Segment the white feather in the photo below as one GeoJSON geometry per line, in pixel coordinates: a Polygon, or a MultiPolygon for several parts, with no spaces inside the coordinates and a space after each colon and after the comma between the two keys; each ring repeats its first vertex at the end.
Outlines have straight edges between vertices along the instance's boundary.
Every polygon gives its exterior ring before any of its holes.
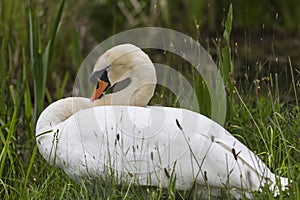
{"type": "MultiPolygon", "coordinates": [[[[165,107],[108,106],[95,107],[82,110],[72,115],[66,120],[57,124],[47,115],[47,111],[59,108],[66,108],[66,104],[76,104],[80,101],[88,103],[89,99],[79,98],[68,98],[51,105],[43,112],[37,125],[37,134],[48,132],[37,137],[39,150],[43,157],[52,164],[59,167],[75,180],[88,177],[99,177],[105,175],[109,168],[113,169],[118,183],[122,180],[133,181],[137,184],[168,187],[171,175],[176,173],[176,188],[181,189],[189,189],[195,184],[216,188],[229,188],[247,192],[259,190],[260,187],[269,184],[273,190],[277,178],[257,156],[222,127],[204,116],[187,110],[165,107]],[[47,119],[48,126],[45,126],[43,119],[47,119]]],[[[281,185],[285,186],[288,182],[286,178],[280,178],[281,185]]]]}

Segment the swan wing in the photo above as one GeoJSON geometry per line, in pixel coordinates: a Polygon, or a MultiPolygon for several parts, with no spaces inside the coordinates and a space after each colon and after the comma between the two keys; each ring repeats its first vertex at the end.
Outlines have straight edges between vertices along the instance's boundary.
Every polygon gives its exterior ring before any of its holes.
{"type": "Polygon", "coordinates": [[[85,177],[99,177],[113,169],[117,180],[134,180],[144,185],[159,185],[167,187],[172,179],[176,174],[176,188],[185,189],[191,188],[194,183],[215,187],[226,187],[242,189],[249,191],[258,190],[261,185],[275,182],[275,176],[257,156],[222,127],[206,117],[197,113],[183,109],[163,107],[106,106],[100,106],[79,111],[64,121],[52,127],[47,127],[39,130],[37,141],[41,154],[52,164],[61,168],[74,179],[79,179],[85,177]]]}

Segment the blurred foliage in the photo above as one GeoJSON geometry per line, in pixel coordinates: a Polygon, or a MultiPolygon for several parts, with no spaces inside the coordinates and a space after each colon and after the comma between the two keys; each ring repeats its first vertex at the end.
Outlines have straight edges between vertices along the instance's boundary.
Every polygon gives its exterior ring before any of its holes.
{"type": "MultiPolygon", "coordinates": [[[[300,72],[292,69],[293,63],[285,65],[279,62],[269,62],[269,57],[281,60],[275,53],[280,50],[283,55],[295,55],[292,60],[298,57],[297,44],[300,33],[300,2],[295,0],[286,1],[272,0],[263,1],[195,0],[90,0],[66,1],[61,23],[55,25],[57,13],[61,0],[0,0],[0,151],[0,199],[91,199],[86,189],[73,183],[64,173],[46,164],[44,159],[37,153],[34,132],[34,125],[31,120],[34,113],[34,80],[42,77],[42,85],[36,84],[41,89],[40,104],[49,103],[64,96],[70,96],[77,70],[85,57],[95,45],[116,33],[132,28],[147,26],[161,26],[177,30],[189,35],[198,40],[209,50],[220,66],[225,65],[227,85],[231,90],[229,73],[233,63],[236,77],[242,76],[243,84],[239,84],[239,89],[233,86],[234,102],[230,108],[232,113],[226,127],[240,140],[252,149],[262,153],[258,155],[278,174],[287,175],[294,180],[293,188],[295,199],[299,196],[300,167],[299,162],[299,104],[300,72]],[[34,63],[38,63],[35,67],[40,67],[50,61],[41,55],[52,55],[51,63],[40,72],[34,74],[34,63]],[[49,39],[56,36],[52,53],[46,53],[49,39]],[[266,41],[266,46],[259,48],[252,43],[253,39],[266,41]],[[273,73],[275,64],[281,68],[279,72],[286,78],[280,81],[280,74],[273,73]],[[254,61],[243,63],[237,59],[243,56],[254,61]],[[227,14],[231,2],[233,6],[233,18],[227,14]],[[276,47],[276,40],[286,45],[276,47]],[[259,59],[253,58],[255,53],[260,55],[259,59]],[[276,33],[281,33],[279,41],[276,37],[276,33]],[[281,38],[293,38],[286,42],[281,38]],[[29,9],[34,17],[30,20],[29,9]],[[291,47],[292,51],[287,51],[286,46],[291,47]],[[47,84],[44,83],[45,77],[47,73],[47,84]],[[240,43],[236,42],[238,38],[242,38],[240,43]],[[293,95],[281,95],[280,92],[293,95]],[[267,58],[262,56],[267,53],[267,58]],[[44,92],[46,97],[43,102],[44,92]],[[293,77],[289,83],[290,76],[293,77]]],[[[179,69],[195,87],[205,91],[205,85],[200,77],[196,77],[192,70],[186,70],[184,60],[178,60],[163,51],[150,56],[155,60],[157,56],[162,62],[179,69]]],[[[157,90],[152,104],[160,102],[165,105],[178,106],[175,95],[157,90]]],[[[125,186],[123,190],[114,189],[115,185],[104,184],[108,192],[99,196],[104,197],[127,195],[129,187],[125,186]]],[[[203,101],[210,101],[202,95],[203,101]]],[[[136,198],[136,193],[132,192],[131,196],[136,198]]],[[[211,113],[208,109],[201,112],[211,113]]],[[[160,195],[154,192],[150,190],[151,194],[160,195]]],[[[155,195],[152,199],[159,198],[155,195]]]]}
{"type": "Polygon", "coordinates": [[[300,2],[295,0],[284,2],[277,0],[268,0],[264,1],[256,0],[250,1],[228,0],[219,1],[211,0],[205,0],[201,1],[195,0],[186,1],[178,0],[171,1],[165,0],[127,0],[123,1],[117,0],[94,0],[89,1],[88,18],[91,22],[93,33],[98,35],[93,37],[104,39],[111,34],[118,32],[124,29],[140,26],[160,26],[169,27],[186,33],[193,34],[200,29],[195,26],[206,27],[205,31],[222,31],[221,25],[231,2],[235,8],[233,15],[235,16],[233,26],[236,29],[245,29],[250,28],[254,31],[259,30],[264,25],[265,29],[273,30],[275,22],[277,24],[276,29],[292,31],[298,33],[300,30],[300,14],[298,11],[300,7],[300,2]]]}
{"type": "MultiPolygon", "coordinates": [[[[238,86],[246,93],[252,87],[256,78],[268,77],[272,80],[279,79],[280,92],[291,93],[290,69],[287,62],[280,63],[272,60],[283,60],[291,51],[280,50],[284,53],[279,59],[277,54],[275,33],[282,32],[288,36],[300,37],[300,15],[297,10],[300,6],[300,2],[291,0],[288,4],[277,0],[260,1],[256,0],[250,2],[246,1],[230,0],[219,1],[213,0],[192,0],[188,1],[176,0],[80,0],[75,3],[71,1],[66,1],[65,8],[53,48],[51,65],[47,69],[47,81],[45,90],[46,96],[45,101],[49,103],[64,96],[71,96],[73,85],[68,83],[73,83],[78,69],[84,58],[95,46],[112,35],[131,28],[150,26],[159,26],[166,27],[183,32],[197,40],[210,52],[222,71],[230,95],[233,91],[231,81],[243,82],[238,86]],[[260,48],[256,48],[252,38],[266,41],[260,48]],[[233,6],[232,19],[226,21],[230,2],[233,6]],[[259,58],[255,58],[256,54],[259,54],[259,58]]],[[[30,0],[26,1],[16,0],[0,2],[0,33],[1,43],[7,43],[8,49],[2,51],[2,63],[9,62],[4,57],[9,54],[12,58],[9,69],[2,69],[4,73],[13,77],[17,82],[17,73],[14,73],[13,66],[20,68],[19,64],[23,57],[30,57],[30,38],[28,9],[32,7],[41,27],[36,27],[39,32],[40,42],[37,54],[46,51],[47,41],[52,35],[57,9],[60,1],[30,0]]],[[[295,93],[299,94],[300,75],[299,71],[294,71],[295,93]]],[[[168,64],[180,70],[181,66],[177,65],[177,60],[170,64],[166,58],[161,58],[168,64]]],[[[205,84],[198,76],[191,79],[199,78],[197,87],[205,89],[205,84]]],[[[32,74],[28,72],[29,80],[28,87],[32,90],[34,84],[31,78],[32,74]]],[[[292,66],[299,67],[295,61],[299,54],[292,57],[292,66]]],[[[190,70],[183,73],[188,79],[192,76],[190,70]]],[[[156,57],[155,53],[150,55],[155,62],[156,57]]],[[[0,92],[0,97],[4,97],[4,92],[0,92]]],[[[296,47],[291,50],[298,52],[296,47]]],[[[207,109],[204,113],[211,113],[207,109]]],[[[164,93],[162,89],[158,93],[164,93]]],[[[4,104],[2,99],[0,106],[4,104]]]]}
{"type": "MultiPolygon", "coordinates": [[[[73,87],[73,83],[78,69],[84,58],[95,46],[112,35],[131,28],[150,26],[159,26],[166,27],[183,32],[197,40],[210,52],[218,65],[222,67],[226,83],[230,94],[233,90],[230,81],[244,82],[241,88],[245,92],[252,87],[256,77],[265,77],[272,73],[270,79],[279,79],[281,92],[289,93],[291,84],[289,64],[286,60],[287,55],[297,52],[297,46],[292,48],[291,51],[286,51],[282,48],[276,49],[276,41],[275,33],[282,32],[287,37],[296,39],[286,42],[288,47],[293,41],[296,45],[300,34],[300,15],[297,11],[300,6],[300,2],[292,0],[287,3],[276,0],[259,1],[255,0],[250,2],[236,0],[230,1],[202,0],[204,1],[192,0],[188,1],[176,0],[80,0],[75,3],[71,1],[66,1],[65,8],[53,48],[51,65],[47,69],[47,88],[45,88],[46,96],[45,101],[49,103],[64,96],[70,96],[73,87]],[[228,9],[231,2],[233,6],[233,17],[230,21],[230,25],[226,22],[228,9]],[[253,40],[266,41],[258,48],[253,40]],[[281,51],[278,57],[275,51],[281,51]]],[[[36,27],[39,31],[40,52],[45,52],[47,45],[47,41],[52,35],[59,0],[48,1],[42,0],[13,0],[0,2],[0,43],[6,43],[9,48],[6,50],[2,49],[2,63],[7,63],[8,69],[2,69],[4,73],[13,77],[17,81],[17,73],[14,73],[13,66],[20,68],[19,64],[23,57],[30,57],[30,38],[28,9],[32,8],[39,21],[40,27],[36,27]],[[5,55],[11,55],[11,63],[4,59],[5,55]]],[[[299,95],[300,67],[300,57],[297,53],[291,56],[292,66],[299,70],[294,72],[294,77],[297,93],[299,95]],[[299,57],[299,63],[296,62],[299,57]]],[[[31,78],[32,74],[28,72],[29,80],[28,87],[32,90],[34,84],[31,78]]],[[[176,64],[168,63],[178,69],[183,66],[177,66],[176,64]]],[[[189,78],[191,70],[183,74],[189,78]]],[[[4,92],[0,92],[0,97],[4,97],[4,92]]],[[[154,61],[157,56],[152,54],[154,61]]],[[[0,106],[4,104],[2,99],[0,106]]]]}
{"type": "MultiPolygon", "coordinates": [[[[190,35],[205,45],[208,40],[207,48],[211,49],[215,48],[211,41],[217,38],[221,38],[224,29],[225,17],[228,12],[229,4],[232,3],[234,9],[233,14],[234,18],[232,24],[233,37],[238,33],[242,38],[245,30],[251,29],[251,33],[261,32],[261,27],[267,34],[271,33],[270,38],[274,31],[285,31],[286,34],[293,34],[299,37],[300,29],[300,2],[295,0],[290,0],[288,3],[277,0],[269,0],[263,1],[255,0],[251,1],[227,0],[220,1],[212,0],[204,0],[200,1],[196,0],[185,1],[179,0],[123,0],[80,0],[75,3],[71,1],[66,1],[66,7],[61,25],[61,30],[58,35],[55,45],[56,51],[52,54],[55,58],[52,64],[50,71],[47,85],[58,77],[63,79],[64,75],[63,72],[67,70],[71,71],[70,78],[74,79],[78,68],[86,54],[98,43],[112,35],[131,28],[147,26],[160,26],[174,29],[190,35]]],[[[43,38],[49,38],[54,21],[56,11],[59,0],[48,1],[42,0],[32,0],[28,1],[12,0],[10,4],[5,1],[1,1],[0,16],[0,38],[5,36],[10,45],[15,47],[16,57],[20,56],[21,48],[28,48],[27,40],[29,36],[26,28],[28,24],[28,17],[26,10],[30,7],[35,7],[38,13],[39,19],[41,25],[41,41],[47,41],[43,38]]],[[[54,86],[50,88],[50,93],[55,92],[54,86]]]]}

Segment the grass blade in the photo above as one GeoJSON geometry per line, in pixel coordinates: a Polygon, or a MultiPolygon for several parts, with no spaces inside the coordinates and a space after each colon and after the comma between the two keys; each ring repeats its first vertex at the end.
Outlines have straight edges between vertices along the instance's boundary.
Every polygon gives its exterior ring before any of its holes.
{"type": "Polygon", "coordinates": [[[26,188],[27,184],[32,168],[32,167],[34,163],[37,152],[37,146],[35,146],[32,153],[30,160],[29,165],[27,169],[27,171],[24,183],[24,191],[26,191],[26,188]]]}
{"type": "Polygon", "coordinates": [[[31,63],[33,68],[34,82],[34,92],[35,102],[34,106],[33,125],[36,121],[43,108],[45,99],[44,100],[45,94],[46,82],[48,69],[53,52],[53,47],[57,32],[58,32],[59,26],[62,16],[65,0],[62,0],[57,13],[51,38],[47,43],[44,53],[42,53],[42,49],[40,29],[39,27],[40,25],[36,11],[34,15],[30,14],[33,13],[29,10],[30,41],[30,45],[31,63]]]}
{"type": "Polygon", "coordinates": [[[293,70],[293,69],[290,57],[288,57],[289,64],[291,73],[291,77],[293,90],[295,98],[296,104],[297,110],[299,106],[297,91],[295,81],[293,70]]]}
{"type": "Polygon", "coordinates": [[[2,150],[0,158],[1,163],[0,164],[0,178],[2,178],[2,173],[3,175],[4,168],[6,161],[6,157],[8,153],[9,149],[9,146],[11,142],[12,136],[15,130],[16,122],[16,118],[17,110],[15,109],[11,120],[9,129],[8,134],[6,138],[6,139],[3,150],[2,150]]]}

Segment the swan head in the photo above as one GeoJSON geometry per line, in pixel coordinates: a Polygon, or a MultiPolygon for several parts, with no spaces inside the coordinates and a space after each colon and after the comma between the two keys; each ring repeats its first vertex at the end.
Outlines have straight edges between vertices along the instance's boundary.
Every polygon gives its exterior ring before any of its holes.
{"type": "Polygon", "coordinates": [[[97,101],[102,105],[129,105],[146,106],[150,100],[154,93],[157,80],[156,79],[156,74],[154,66],[148,55],[135,45],[129,44],[123,44],[114,47],[108,50],[97,59],[93,71],[90,76],[90,81],[96,86],[91,97],[91,101],[97,101]],[[111,94],[103,94],[107,89],[113,87],[111,94]]]}

